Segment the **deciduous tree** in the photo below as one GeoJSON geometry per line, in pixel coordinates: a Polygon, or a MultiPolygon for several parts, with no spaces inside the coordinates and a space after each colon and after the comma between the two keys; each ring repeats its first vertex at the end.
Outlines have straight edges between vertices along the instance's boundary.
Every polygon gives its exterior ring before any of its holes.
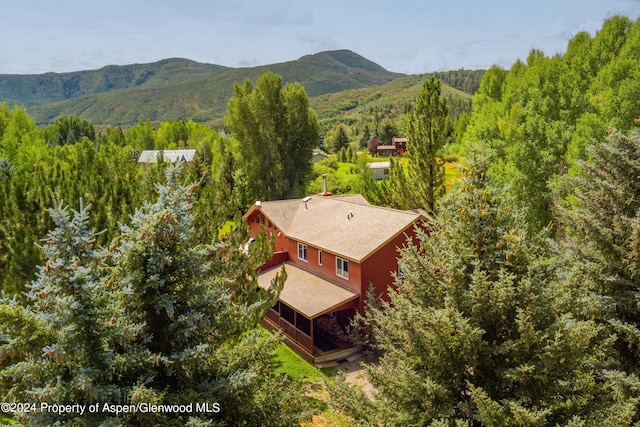
{"type": "Polygon", "coordinates": [[[234,94],[228,103],[225,123],[231,131],[234,140],[237,165],[245,179],[248,193],[246,200],[270,200],[294,197],[302,194],[311,170],[312,151],[319,143],[319,127],[316,114],[309,106],[308,98],[302,86],[298,84],[287,84],[283,89],[280,75],[265,73],[257,79],[255,87],[248,80],[242,85],[238,84],[234,85],[234,94]]]}

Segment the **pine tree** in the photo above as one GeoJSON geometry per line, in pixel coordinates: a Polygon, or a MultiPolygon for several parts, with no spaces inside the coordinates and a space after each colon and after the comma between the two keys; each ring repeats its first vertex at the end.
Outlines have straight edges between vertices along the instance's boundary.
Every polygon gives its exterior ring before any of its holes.
{"type": "Polygon", "coordinates": [[[550,258],[545,234],[528,235],[524,214],[502,190],[492,188],[486,173],[488,163],[479,157],[472,160],[460,187],[443,201],[436,221],[418,232],[419,246],[410,242],[401,252],[400,265],[405,276],[396,280],[397,289],[389,292],[390,302],[369,309],[363,323],[372,327],[372,341],[376,349],[383,352],[379,366],[368,366],[367,373],[377,392],[373,401],[341,382],[331,389],[337,406],[363,424],[386,425],[582,425],[623,425],[632,421],[637,401],[632,391],[638,382],[619,373],[604,371],[612,341],[599,336],[604,331],[592,320],[580,320],[559,308],[558,295],[564,295],[564,287],[555,278],[556,267],[550,258]]]}
{"type": "Polygon", "coordinates": [[[203,244],[194,234],[193,205],[197,185],[182,185],[177,182],[179,168],[169,167],[167,185],[157,185],[158,200],[139,209],[110,245],[107,252],[95,246],[97,235],[89,230],[88,208],[82,208],[71,217],[67,209],[57,207],[51,211],[56,227],[48,236],[44,249],[46,261],[29,289],[27,304],[4,296],[0,304],[0,378],[4,401],[56,404],[100,404],[100,410],[91,414],[58,414],[40,411],[20,414],[21,420],[32,425],[97,425],[104,421],[132,425],[266,425],[294,425],[308,415],[300,384],[272,371],[271,358],[279,339],[256,327],[284,284],[284,275],[276,280],[269,291],[258,290],[257,269],[273,251],[263,236],[248,245],[248,231],[242,222],[222,239],[203,244]],[[114,421],[114,414],[102,409],[105,403],[194,405],[190,413],[144,411],[122,414],[114,421]],[[219,413],[197,412],[196,403],[218,404],[219,413]]]}
{"type": "Polygon", "coordinates": [[[123,314],[113,300],[117,295],[110,294],[102,283],[106,253],[95,246],[96,234],[88,229],[88,206],[83,206],[81,201],[79,210],[71,214],[66,206],[57,203],[49,210],[56,227],[47,236],[43,249],[46,263],[38,269],[37,279],[28,287],[26,305],[15,298],[3,297],[0,301],[0,359],[3,363],[0,379],[4,392],[3,401],[33,404],[31,411],[20,414],[21,420],[32,425],[52,425],[56,423],[75,425],[95,425],[112,417],[108,412],[58,414],[41,409],[41,404],[100,404],[119,401],[123,393],[111,371],[117,357],[112,348],[126,346],[126,341],[137,334],[135,326],[122,323],[123,314]]]}
{"type": "Polygon", "coordinates": [[[566,228],[561,247],[568,265],[574,266],[575,279],[595,299],[593,310],[582,314],[596,318],[615,331],[620,339],[616,346],[623,370],[640,376],[640,282],[640,252],[639,248],[640,200],[640,133],[636,132],[628,136],[612,132],[605,141],[595,143],[590,149],[590,161],[580,163],[584,175],[572,178],[577,202],[572,210],[560,209],[562,222],[566,228]]]}
{"type": "Polygon", "coordinates": [[[239,425],[287,425],[305,415],[298,385],[271,373],[270,359],[278,339],[256,328],[259,320],[276,300],[285,278],[280,278],[270,292],[259,291],[257,285],[257,270],[268,252],[260,238],[246,249],[246,233],[232,233],[228,240],[208,245],[193,245],[192,207],[195,187],[177,184],[174,169],[168,168],[168,185],[158,187],[158,200],[138,210],[113,249],[114,273],[108,278],[112,287],[126,289],[125,306],[131,322],[143,325],[141,338],[136,342],[137,348],[123,355],[122,371],[117,374],[131,384],[130,402],[185,404],[193,402],[219,402],[222,410],[217,414],[133,414],[127,422],[143,425],[187,422],[191,416],[204,420],[209,417],[216,422],[239,425]]]}
{"type": "Polygon", "coordinates": [[[436,199],[444,194],[444,168],[440,152],[448,141],[452,130],[452,125],[448,113],[447,100],[441,97],[441,84],[433,78],[429,81],[425,82],[417,100],[415,108],[407,116],[407,155],[409,159],[407,170],[411,198],[407,202],[413,208],[422,208],[431,213],[435,213],[436,199]]]}

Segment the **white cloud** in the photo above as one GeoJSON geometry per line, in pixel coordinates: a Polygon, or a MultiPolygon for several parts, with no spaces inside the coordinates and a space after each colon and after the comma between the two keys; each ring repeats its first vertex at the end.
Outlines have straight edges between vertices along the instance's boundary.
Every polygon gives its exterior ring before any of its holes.
{"type": "Polygon", "coordinates": [[[569,39],[580,30],[596,31],[611,13],[622,13],[637,19],[640,12],[640,0],[564,0],[541,0],[526,2],[499,0],[461,0],[454,5],[440,1],[327,0],[320,2],[277,0],[258,2],[251,0],[80,0],[0,0],[0,73],[36,73],[96,68],[115,63],[149,62],[169,57],[184,57],[200,61],[230,66],[250,66],[293,60],[303,55],[325,50],[350,49],[392,71],[419,73],[443,69],[486,68],[495,63],[508,67],[518,58],[525,58],[531,48],[539,48],[549,55],[564,50],[569,39]]]}

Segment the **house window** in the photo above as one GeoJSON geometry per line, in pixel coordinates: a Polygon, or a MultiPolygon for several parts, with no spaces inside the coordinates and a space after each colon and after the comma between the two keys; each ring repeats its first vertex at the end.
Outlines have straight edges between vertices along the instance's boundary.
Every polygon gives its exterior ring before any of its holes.
{"type": "Polygon", "coordinates": [[[318,250],[318,265],[322,266],[322,264],[323,254],[321,250],[318,250]]]}
{"type": "Polygon", "coordinates": [[[308,261],[308,250],[307,245],[300,243],[298,243],[298,259],[302,260],[306,262],[308,261]]]}
{"type": "Polygon", "coordinates": [[[348,279],[349,277],[349,261],[338,257],[336,257],[336,275],[343,278],[348,279]]]}

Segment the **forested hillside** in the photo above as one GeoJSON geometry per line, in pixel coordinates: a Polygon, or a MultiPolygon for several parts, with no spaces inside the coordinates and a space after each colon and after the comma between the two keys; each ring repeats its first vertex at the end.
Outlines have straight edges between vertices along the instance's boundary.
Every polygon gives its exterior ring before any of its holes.
{"type": "MultiPolygon", "coordinates": [[[[139,64],[127,66],[110,66],[97,70],[69,73],[22,76],[18,75],[0,75],[0,102],[26,107],[38,124],[51,124],[59,117],[72,114],[95,124],[109,125],[130,125],[147,120],[154,122],[179,119],[203,122],[219,127],[234,83],[249,79],[253,81],[268,70],[283,76],[284,82],[300,82],[313,100],[320,97],[317,109],[322,119],[330,119],[354,106],[354,101],[362,108],[376,108],[384,103],[405,103],[417,94],[419,87],[416,79],[408,78],[416,84],[408,93],[398,93],[399,85],[386,85],[404,75],[387,71],[376,64],[350,51],[331,51],[305,56],[295,61],[250,68],[231,68],[180,59],[170,59],[151,64],[139,64]],[[363,96],[349,91],[360,88],[369,94],[379,94],[369,102],[363,100],[363,96]],[[325,94],[338,94],[337,99],[325,98],[325,94]],[[346,109],[344,104],[353,105],[346,109]]],[[[438,73],[438,78],[464,92],[452,92],[452,98],[461,102],[475,91],[483,71],[457,71],[438,73]]],[[[351,120],[348,115],[343,119],[351,120]]]]}
{"type": "MultiPolygon", "coordinates": [[[[566,52],[550,56],[536,49],[507,70],[495,66],[483,74],[474,98],[430,76],[380,76],[380,68],[346,51],[301,58],[306,65],[361,71],[333,83],[337,92],[311,98],[300,67],[287,77],[266,71],[242,83],[229,75],[216,83],[224,86],[223,130],[192,119],[153,122],[175,106],[155,100],[149,104],[159,115],[136,119],[123,108],[109,112],[132,121],[130,127],[101,126],[84,116],[51,114],[52,124],[40,128],[26,110],[0,103],[0,387],[4,401],[40,403],[147,402],[181,404],[198,400],[222,403],[220,414],[125,414],[117,421],[130,425],[208,425],[297,425],[331,409],[343,425],[513,425],[626,426],[640,423],[640,76],[640,21],[613,15],[596,34],[578,33],[568,43],[566,52]],[[330,193],[361,192],[372,204],[426,211],[430,219],[398,253],[400,266],[387,301],[370,293],[366,310],[355,317],[351,337],[374,358],[365,368],[376,399],[337,376],[312,384],[279,374],[270,360],[277,340],[256,327],[284,283],[282,275],[270,292],[257,291],[255,273],[274,248],[261,236],[250,245],[241,216],[254,201],[299,198],[317,192],[320,174],[327,174],[330,193]],[[393,136],[407,137],[406,153],[390,160],[388,179],[376,181],[366,162],[378,160],[372,137],[386,145],[393,136]],[[196,160],[177,168],[162,162],[140,165],[136,161],[142,149],[196,148],[196,160]],[[320,146],[331,157],[312,166],[311,151],[320,146]],[[457,166],[459,175],[446,187],[447,173],[457,166]],[[363,87],[340,92],[355,81],[363,87]]],[[[15,416],[26,424],[89,425],[116,421],[106,413],[89,418],[24,412],[15,416]]],[[[130,96],[137,115],[153,113],[141,107],[154,88],[110,92],[99,97],[130,96]]],[[[474,86],[479,73],[462,71],[439,77],[466,89],[474,86]]],[[[199,102],[191,81],[169,87],[199,102]]]]}
{"type": "Polygon", "coordinates": [[[38,75],[0,75],[0,100],[20,106],[29,107],[91,95],[121,89],[140,87],[153,87],[170,85],[211,74],[225,71],[227,67],[216,65],[199,63],[186,59],[172,58],[149,64],[137,64],[120,66],[110,65],[97,70],[81,71],[65,73],[49,73],[38,75]]]}
{"type": "Polygon", "coordinates": [[[146,120],[156,121],[180,119],[206,121],[222,117],[234,82],[241,82],[247,79],[254,81],[261,74],[271,71],[283,76],[284,82],[297,82],[302,83],[310,97],[350,89],[383,84],[403,75],[390,72],[350,51],[331,51],[306,56],[294,61],[248,68],[230,68],[181,60],[167,60],[152,64],[117,67],[113,66],[94,71],[62,74],[50,73],[38,76],[0,76],[0,100],[23,106],[35,106],[28,110],[37,123],[52,123],[58,117],[64,115],[76,115],[93,123],[114,125],[131,124],[146,120]]]}

